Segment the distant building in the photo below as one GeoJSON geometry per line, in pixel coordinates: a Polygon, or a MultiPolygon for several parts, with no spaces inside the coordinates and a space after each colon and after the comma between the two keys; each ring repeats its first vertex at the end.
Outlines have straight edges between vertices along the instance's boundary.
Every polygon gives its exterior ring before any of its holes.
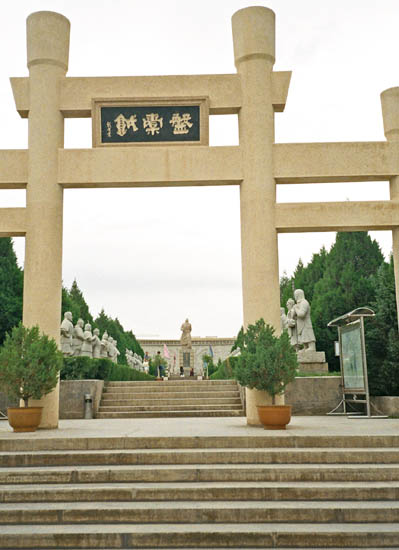
{"type": "MultiPolygon", "coordinates": [[[[210,355],[210,346],[213,353],[213,361],[216,365],[219,359],[224,360],[228,356],[236,338],[200,337],[194,337],[192,339],[192,351],[194,355],[194,369],[196,370],[202,365],[202,358],[205,354],[210,355]]],[[[167,346],[170,356],[168,363],[172,365],[175,355],[177,364],[179,364],[179,354],[181,347],[180,340],[162,339],[138,339],[142,349],[152,357],[156,355],[159,350],[163,357],[164,343],[167,346]]]]}

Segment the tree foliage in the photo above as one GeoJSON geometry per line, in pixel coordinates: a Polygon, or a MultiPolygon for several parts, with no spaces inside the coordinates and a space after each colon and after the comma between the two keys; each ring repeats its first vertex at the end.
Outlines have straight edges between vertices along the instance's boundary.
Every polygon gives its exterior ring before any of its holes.
{"type": "Polygon", "coordinates": [[[283,332],[280,337],[275,337],[273,328],[260,319],[253,325],[249,325],[244,334],[244,344],[240,355],[237,359],[237,366],[235,370],[235,376],[241,385],[254,389],[266,391],[272,396],[274,405],[276,395],[282,394],[288,384],[294,380],[297,372],[298,364],[297,357],[294,348],[291,346],[287,332],[283,332]]]}
{"type": "Polygon", "coordinates": [[[77,283],[75,278],[72,284],[70,290],[63,288],[62,299],[62,312],[71,311],[75,323],[79,318],[83,319],[85,323],[89,323],[93,326],[93,318],[89,310],[89,308],[77,283]]]}
{"type": "Polygon", "coordinates": [[[57,348],[56,342],[40,332],[38,326],[27,328],[20,324],[12,329],[11,335],[7,334],[4,344],[0,351],[0,389],[10,397],[16,399],[23,399],[27,407],[29,398],[38,399],[50,392],[57,385],[59,372],[62,366],[63,358],[61,353],[57,348]]]}
{"type": "Polygon", "coordinates": [[[336,330],[327,327],[328,322],[337,317],[358,307],[371,306],[375,299],[374,277],[384,259],[378,243],[370,238],[366,232],[346,232],[337,234],[336,241],[332,247],[325,261],[325,268],[321,278],[315,285],[312,303],[312,320],[319,349],[324,350],[330,367],[339,369],[339,360],[334,355],[334,342],[337,338],[336,330]]]}
{"type": "Polygon", "coordinates": [[[366,323],[366,346],[370,394],[375,395],[399,395],[399,340],[395,288],[393,258],[391,257],[390,262],[381,264],[374,279],[375,299],[372,306],[376,313],[376,317],[366,323]]]}
{"type": "Polygon", "coordinates": [[[110,360],[105,358],[94,359],[87,357],[69,357],[64,358],[60,376],[62,380],[67,380],[98,379],[108,381],[140,381],[153,380],[154,377],[125,365],[117,365],[110,360]]]}
{"type": "Polygon", "coordinates": [[[23,273],[18,266],[11,238],[0,238],[0,345],[2,344],[7,333],[22,320],[23,273]]]}

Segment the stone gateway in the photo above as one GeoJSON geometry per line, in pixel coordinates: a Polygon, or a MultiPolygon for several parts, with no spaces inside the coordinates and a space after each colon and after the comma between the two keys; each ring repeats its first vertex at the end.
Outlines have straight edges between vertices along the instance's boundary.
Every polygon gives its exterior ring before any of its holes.
{"type": "MultiPolygon", "coordinates": [[[[280,332],[280,312],[277,233],[284,232],[372,230],[392,229],[397,300],[399,280],[399,87],[386,90],[381,95],[386,141],[350,143],[274,143],[274,115],[284,110],[291,75],[289,71],[273,71],[275,59],[275,13],[266,7],[250,7],[237,11],[232,18],[232,25],[236,74],[121,77],[67,77],[70,23],[63,15],[47,11],[32,13],[27,20],[27,63],[30,76],[10,79],[19,115],[29,120],[29,150],[0,150],[0,178],[2,188],[12,189],[26,187],[26,208],[0,208],[0,235],[5,236],[25,236],[25,249],[23,323],[28,326],[38,324],[43,332],[60,342],[63,216],[63,188],[219,185],[240,185],[242,272],[244,325],[255,322],[262,317],[280,332]],[[114,131],[145,132],[145,140],[154,138],[154,144],[116,143],[84,150],[64,148],[64,117],[93,117],[93,104],[98,99],[109,102],[147,100],[148,113],[121,111],[105,122],[105,140],[110,127],[111,139],[114,131]],[[366,181],[390,181],[390,200],[382,201],[327,203],[276,203],[276,184],[366,181]],[[157,146],[156,141],[162,126],[182,132],[189,129],[195,112],[177,108],[200,102],[203,97],[209,104],[209,114],[238,114],[240,146],[219,147],[199,146],[180,140],[157,146]],[[166,104],[171,98],[175,103],[175,112],[165,115],[152,108],[166,104]]],[[[44,407],[41,427],[58,427],[58,387],[39,403],[44,407]]],[[[247,421],[256,424],[256,396],[247,394],[247,421]]],[[[80,345],[81,328],[80,324],[73,341],[80,345]]],[[[106,344],[103,338],[100,354],[106,344]]]]}

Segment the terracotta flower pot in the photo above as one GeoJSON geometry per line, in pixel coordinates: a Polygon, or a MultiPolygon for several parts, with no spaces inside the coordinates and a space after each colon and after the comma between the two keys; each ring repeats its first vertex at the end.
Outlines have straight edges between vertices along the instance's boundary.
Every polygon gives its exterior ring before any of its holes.
{"type": "Polygon", "coordinates": [[[36,431],[41,421],[43,407],[8,407],[7,410],[8,421],[14,432],[31,432],[36,431]]]}
{"type": "Polygon", "coordinates": [[[262,406],[258,405],[257,407],[259,418],[261,422],[265,429],[271,429],[275,430],[286,429],[286,425],[290,423],[291,417],[291,405],[268,405],[262,406]]]}

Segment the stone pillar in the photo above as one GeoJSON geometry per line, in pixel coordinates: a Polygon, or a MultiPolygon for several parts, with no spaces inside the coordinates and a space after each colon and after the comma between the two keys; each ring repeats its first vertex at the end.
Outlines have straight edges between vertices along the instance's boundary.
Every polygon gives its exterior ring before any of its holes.
{"type": "MultiPolygon", "coordinates": [[[[272,74],[275,57],[275,14],[270,9],[262,7],[249,7],[236,12],[232,18],[235,64],[241,78],[242,96],[242,106],[239,113],[239,130],[240,144],[243,154],[243,165],[244,177],[240,191],[242,268],[244,325],[252,324],[262,317],[276,329],[276,333],[280,333],[280,302],[277,233],[275,227],[275,214],[276,188],[273,173],[274,113],[272,101],[272,74]]],[[[253,405],[254,393],[250,390],[247,394],[247,424],[259,424],[256,409],[253,405]]]]}
{"type": "MultiPolygon", "coordinates": [[[[399,142],[399,87],[388,89],[381,93],[381,99],[384,128],[384,132],[387,140],[392,141],[399,142]]],[[[394,269],[395,279],[396,302],[398,315],[398,324],[399,322],[399,228],[395,228],[392,232],[394,269]]],[[[399,208],[399,175],[390,178],[390,199],[393,201],[398,201],[399,208]]]]}
{"type": "MultiPolygon", "coordinates": [[[[29,158],[28,181],[26,198],[27,216],[27,225],[25,249],[23,317],[24,325],[31,326],[37,324],[43,332],[59,341],[59,330],[61,314],[62,262],[63,194],[63,190],[58,184],[58,148],[63,148],[64,136],[64,124],[63,117],[59,109],[59,82],[66,74],[68,63],[70,22],[63,16],[57,13],[44,11],[31,14],[27,20],[27,63],[29,70],[30,108],[29,117],[29,158]]],[[[44,406],[41,428],[58,427],[59,395],[59,387],[39,401],[33,401],[29,404],[44,406]]]]}

